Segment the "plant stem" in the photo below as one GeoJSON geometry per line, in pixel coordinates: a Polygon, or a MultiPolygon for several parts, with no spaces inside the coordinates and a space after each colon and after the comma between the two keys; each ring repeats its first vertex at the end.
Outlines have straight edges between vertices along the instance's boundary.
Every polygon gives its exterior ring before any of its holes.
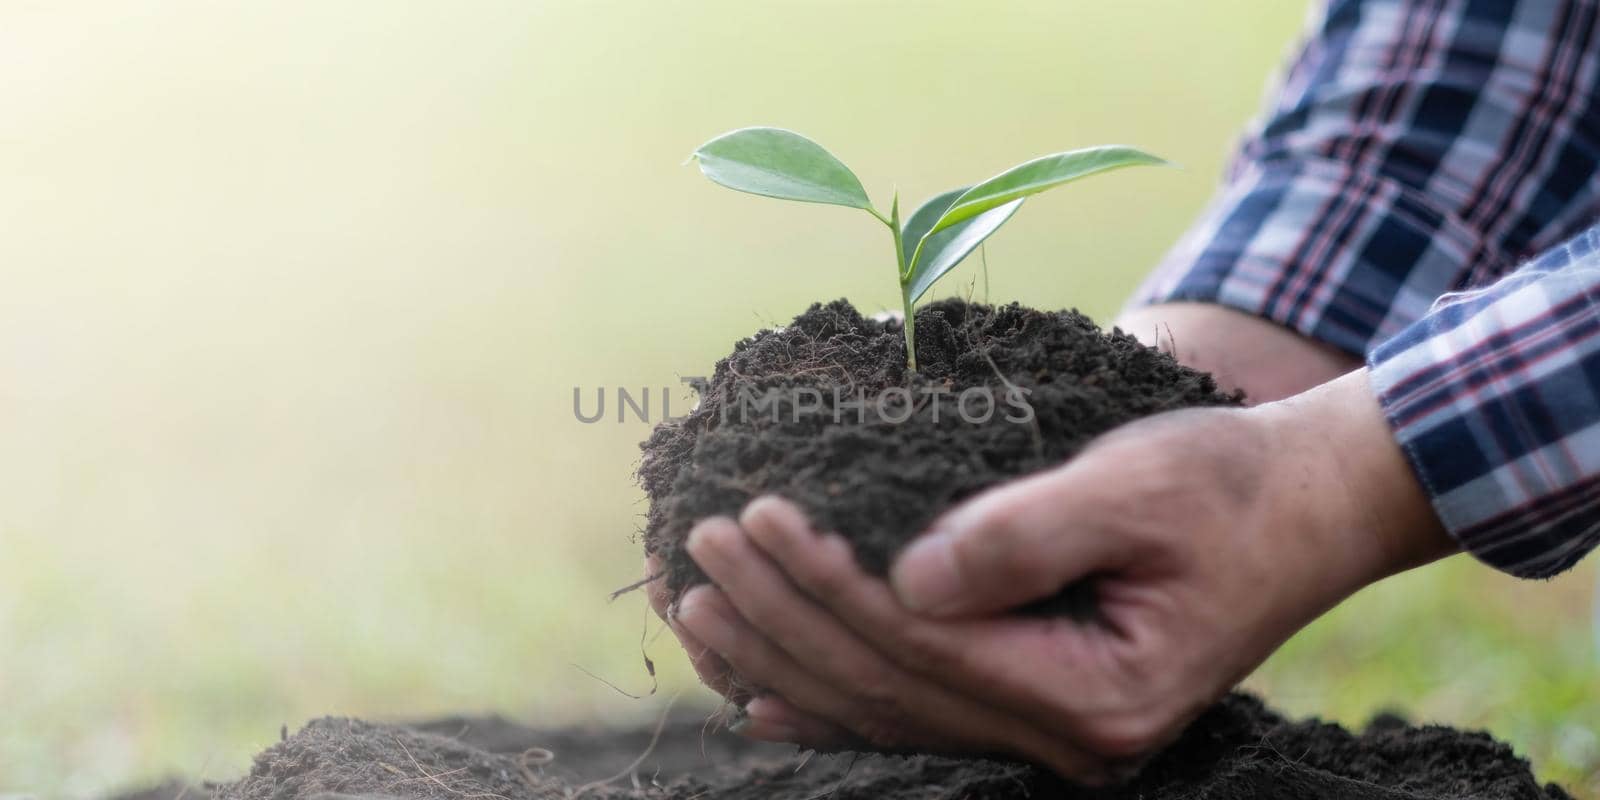
{"type": "Polygon", "coordinates": [[[913,304],[909,292],[909,276],[907,272],[899,214],[898,193],[896,190],[891,208],[891,217],[889,224],[893,237],[899,283],[901,289],[904,319],[903,326],[907,350],[907,365],[909,370],[914,372],[916,368],[913,304]]]}
{"type": "Polygon", "coordinates": [[[902,287],[903,316],[904,320],[903,327],[907,350],[907,359],[908,369],[914,373],[917,369],[917,365],[915,349],[915,328],[914,305],[906,288],[902,287]]]}
{"type": "Polygon", "coordinates": [[[991,303],[989,284],[989,274],[986,253],[986,244],[980,244],[979,249],[982,267],[983,289],[983,302],[987,304],[991,303]]]}

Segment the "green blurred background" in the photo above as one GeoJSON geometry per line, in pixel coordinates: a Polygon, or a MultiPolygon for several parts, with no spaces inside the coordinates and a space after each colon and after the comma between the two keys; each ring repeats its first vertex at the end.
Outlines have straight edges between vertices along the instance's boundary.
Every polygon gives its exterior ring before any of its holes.
{"type": "MultiPolygon", "coordinates": [[[[738,337],[841,294],[872,310],[897,301],[881,230],[861,213],[767,202],[714,187],[681,162],[707,136],[750,123],[790,126],[819,139],[853,166],[882,205],[895,185],[914,200],[1046,151],[1110,142],[1135,143],[1187,165],[1186,171],[1131,171],[1034,201],[988,249],[993,297],[1108,316],[1207,198],[1229,145],[1301,26],[1305,3],[1259,0],[1072,2],[366,2],[76,4],[14,1],[0,5],[0,714],[0,791],[83,796],[171,772],[219,780],[237,776],[280,729],[324,713],[398,717],[492,709],[534,722],[648,719],[692,677],[666,640],[653,646],[665,691],[631,702],[576,667],[635,691],[648,687],[638,650],[647,615],[637,594],[608,604],[606,592],[637,578],[641,493],[630,483],[643,423],[579,425],[572,413],[573,386],[677,387],[678,376],[702,374],[738,337]]],[[[1460,559],[1366,592],[1295,640],[1251,681],[1284,708],[1355,723],[1388,706],[1427,720],[1490,728],[1582,794],[1600,788],[1600,683],[1588,626],[1593,564],[1549,584],[1520,584],[1460,559]]],[[[942,290],[965,291],[970,266],[942,290]]]]}

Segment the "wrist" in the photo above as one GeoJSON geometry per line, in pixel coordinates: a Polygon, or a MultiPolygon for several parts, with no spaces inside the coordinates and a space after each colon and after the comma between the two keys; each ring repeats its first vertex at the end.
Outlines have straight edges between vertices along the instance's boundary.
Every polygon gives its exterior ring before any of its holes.
{"type": "Polygon", "coordinates": [[[1399,447],[1368,382],[1366,369],[1358,369],[1296,396],[1250,410],[1270,430],[1282,468],[1273,471],[1279,486],[1271,493],[1281,519],[1288,521],[1309,547],[1310,562],[1327,575],[1333,603],[1365,585],[1456,552],[1458,547],[1441,526],[1426,494],[1399,447]]]}

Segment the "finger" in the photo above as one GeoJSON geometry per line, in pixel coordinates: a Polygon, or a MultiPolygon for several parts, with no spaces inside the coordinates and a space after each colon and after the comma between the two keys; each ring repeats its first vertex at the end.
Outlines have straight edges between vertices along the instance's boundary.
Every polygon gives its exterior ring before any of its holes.
{"type": "Polygon", "coordinates": [[[765,741],[794,743],[808,748],[834,750],[858,744],[859,740],[845,729],[817,716],[802,711],[777,695],[767,694],[752,699],[745,707],[746,718],[736,730],[742,736],[765,741]]]}
{"type": "Polygon", "coordinates": [[[817,536],[794,505],[776,498],[762,498],[749,505],[740,519],[751,540],[776,562],[791,583],[821,604],[903,669],[973,698],[994,709],[1005,709],[1057,740],[1087,753],[1083,741],[1094,737],[1073,735],[1089,728],[1096,715],[1082,712],[1100,701],[1092,696],[1097,676],[1106,673],[1102,648],[1096,647],[1101,631],[1065,620],[1025,617],[945,621],[930,620],[906,611],[886,584],[862,571],[848,543],[837,535],[817,536]]]}
{"type": "MultiPolygon", "coordinates": [[[[810,706],[803,697],[778,687],[782,677],[765,678],[717,643],[714,633],[697,631],[713,649],[718,649],[740,673],[753,677],[804,710],[816,712],[882,749],[900,749],[914,743],[923,748],[955,752],[1004,751],[1025,755],[1080,780],[1093,780],[1100,772],[1100,763],[1053,733],[901,668],[854,634],[851,629],[798,592],[776,565],[760,552],[737,525],[699,527],[691,536],[689,550],[704,571],[720,584],[754,635],[781,654],[775,660],[798,662],[819,675],[828,687],[846,687],[848,700],[829,709],[810,706]]],[[[803,516],[788,502],[770,498],[764,507],[782,512],[790,527],[806,528],[803,516]]],[[[885,603],[898,607],[883,581],[860,576],[860,582],[878,586],[885,603]]],[[[762,504],[744,514],[759,527],[767,527],[762,504]]],[[[929,623],[899,612],[913,622],[928,627],[929,623]]],[[[852,568],[855,564],[846,550],[845,559],[852,568]]]]}
{"type": "Polygon", "coordinates": [[[706,585],[688,591],[680,604],[679,619],[698,637],[720,653],[740,673],[771,689],[795,708],[848,731],[848,737],[877,750],[915,750],[959,754],[1007,752],[1033,760],[1070,779],[1092,784],[1105,782],[1108,773],[1104,762],[1019,719],[974,704],[960,702],[954,695],[910,677],[865,697],[854,697],[806,672],[783,651],[744,621],[722,592],[706,585]]]}
{"type": "Polygon", "coordinates": [[[707,646],[685,628],[676,619],[668,623],[689,659],[691,666],[703,684],[721,696],[733,700],[738,693],[733,678],[733,671],[729,664],[715,651],[707,646]]]}
{"type": "Polygon", "coordinates": [[[867,575],[859,566],[848,543],[836,535],[818,536],[795,505],[779,498],[761,497],[746,506],[740,522],[753,544],[778,567],[781,578],[830,611],[829,618],[842,621],[862,640],[874,642],[880,650],[904,667],[935,679],[965,672],[970,668],[964,654],[986,649],[983,640],[991,637],[990,628],[983,625],[940,623],[918,617],[906,611],[883,581],[867,575]]]}
{"type": "Polygon", "coordinates": [[[820,679],[801,667],[788,655],[748,623],[720,590],[710,586],[699,586],[687,592],[681,601],[677,619],[691,634],[721,655],[742,677],[787,699],[796,707],[806,712],[841,724],[851,716],[856,703],[846,691],[820,679]]]}
{"type": "Polygon", "coordinates": [[[723,518],[703,522],[691,532],[687,545],[690,554],[705,573],[721,588],[741,615],[799,663],[838,685],[853,686],[889,685],[897,679],[889,663],[825,611],[795,590],[780,569],[754,545],[736,522],[723,518]]]}
{"type": "MultiPolygon", "coordinates": [[[[661,578],[645,585],[651,607],[660,618],[665,621],[683,648],[694,671],[704,685],[725,698],[733,699],[736,692],[730,667],[717,653],[706,646],[676,623],[671,612],[671,594],[665,580],[661,578]]],[[[646,578],[665,574],[665,565],[659,556],[653,554],[646,557],[644,574],[646,578]]]]}
{"type": "Polygon", "coordinates": [[[1016,481],[990,490],[944,514],[894,562],[889,580],[901,602],[912,611],[935,617],[970,616],[1010,609],[1052,596],[1077,579],[1118,566],[1127,544],[1116,537],[1093,535],[1092,525],[1082,523],[1081,516],[1105,501],[1097,485],[1071,466],[1016,481]]]}

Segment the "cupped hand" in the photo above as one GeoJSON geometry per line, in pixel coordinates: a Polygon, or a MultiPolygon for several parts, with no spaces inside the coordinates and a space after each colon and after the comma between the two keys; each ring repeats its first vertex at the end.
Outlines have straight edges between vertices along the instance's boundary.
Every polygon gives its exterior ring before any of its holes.
{"type": "Polygon", "coordinates": [[[1164,743],[1303,625],[1366,583],[1451,552],[1358,371],[1305,395],[1251,409],[1201,409],[1164,414],[1116,430],[1061,467],[990,490],[947,513],[895,563],[889,582],[862,572],[843,537],[814,533],[796,507],[775,497],[756,500],[736,520],[715,517],[695,526],[686,546],[712,583],[688,591],[668,617],[706,682],[728,695],[734,673],[749,690],[745,735],[812,746],[1015,755],[1085,783],[1104,782],[1164,743]],[[1098,611],[1089,621],[1015,613],[1080,581],[1092,581],[1098,611]]]}
{"type": "Polygon", "coordinates": [[[773,496],[752,501],[738,519],[707,519],[692,530],[687,547],[714,584],[694,587],[670,610],[661,591],[652,598],[682,642],[703,681],[720,693],[745,692],[748,698],[740,732],[749,737],[817,748],[1019,755],[1090,783],[1105,780],[1114,765],[1063,740],[1045,725],[949,684],[936,670],[907,668],[910,653],[894,653],[896,647],[928,648],[927,656],[983,644],[966,633],[983,634],[974,623],[942,623],[917,618],[896,599],[887,582],[862,572],[843,537],[816,535],[796,506],[773,496]],[[874,638],[896,630],[894,638],[874,638]]]}

